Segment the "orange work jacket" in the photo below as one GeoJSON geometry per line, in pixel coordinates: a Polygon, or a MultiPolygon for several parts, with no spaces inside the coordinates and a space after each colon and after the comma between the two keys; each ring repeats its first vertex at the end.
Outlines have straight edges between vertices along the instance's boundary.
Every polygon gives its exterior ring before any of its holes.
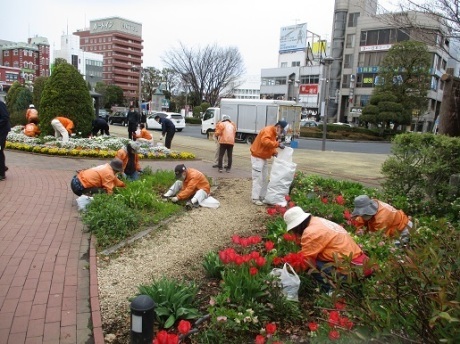
{"type": "Polygon", "coordinates": [[[306,259],[308,261],[313,264],[318,260],[326,262],[334,262],[336,257],[339,259],[352,255],[353,260],[362,254],[362,250],[344,228],[335,223],[320,217],[312,216],[309,225],[304,231],[301,238],[301,252],[306,259]]]}
{"type": "Polygon", "coordinates": [[[73,129],[74,129],[74,125],[73,121],[65,117],[56,117],[55,119],[59,120],[61,123],[65,128],[68,132],[70,134],[71,134],[73,129]]]}
{"type": "MultiPolygon", "coordinates": [[[[118,158],[122,161],[123,171],[124,171],[127,165],[129,159],[128,158],[128,153],[126,149],[127,148],[121,148],[121,149],[117,151],[116,158],[118,158]]],[[[136,171],[140,171],[141,169],[139,162],[138,154],[134,153],[134,162],[136,171]]]]}
{"type": "Polygon", "coordinates": [[[26,113],[25,117],[26,116],[27,123],[31,122],[34,119],[38,121],[38,111],[34,108],[30,108],[28,109],[27,109],[26,113]]]}
{"type": "Polygon", "coordinates": [[[357,228],[360,229],[367,226],[367,230],[371,232],[383,231],[387,237],[391,237],[395,235],[397,231],[403,231],[406,227],[409,221],[408,217],[402,210],[398,210],[392,206],[382,201],[376,200],[378,204],[378,208],[377,212],[370,220],[366,221],[360,216],[355,218],[357,228]]]}
{"type": "Polygon", "coordinates": [[[108,164],[101,165],[88,169],[80,171],[77,175],[77,177],[85,188],[104,188],[108,194],[112,194],[114,187],[125,187],[125,183],[117,178],[111,166],[107,163],[108,164]]]}
{"type": "Polygon", "coordinates": [[[136,138],[142,138],[148,140],[152,140],[153,137],[152,136],[148,131],[148,130],[144,128],[143,130],[142,128],[139,135],[136,135],[136,138]]]}
{"type": "Polygon", "coordinates": [[[279,143],[277,140],[277,135],[275,126],[267,126],[260,131],[252,144],[250,149],[252,156],[263,159],[270,159],[273,155],[277,153],[276,147],[279,147],[279,143]]]}
{"type": "Polygon", "coordinates": [[[24,134],[29,137],[34,137],[40,134],[40,130],[36,124],[32,123],[28,123],[24,128],[24,134]]]}
{"type": "Polygon", "coordinates": [[[216,129],[215,134],[218,138],[218,142],[221,144],[227,144],[234,145],[235,141],[236,129],[236,124],[230,121],[221,121],[216,125],[216,129]]]}
{"type": "Polygon", "coordinates": [[[210,190],[210,185],[206,176],[201,172],[195,169],[191,168],[186,168],[186,176],[183,182],[182,188],[178,194],[176,195],[179,200],[186,200],[192,198],[198,190],[204,190],[209,196],[210,190]]]}

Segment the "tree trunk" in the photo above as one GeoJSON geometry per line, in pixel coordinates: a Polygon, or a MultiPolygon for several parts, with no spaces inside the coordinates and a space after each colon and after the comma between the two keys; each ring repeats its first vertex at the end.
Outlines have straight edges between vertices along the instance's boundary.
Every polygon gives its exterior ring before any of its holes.
{"type": "Polygon", "coordinates": [[[460,78],[455,77],[450,73],[454,72],[449,68],[448,74],[444,74],[440,80],[445,81],[445,86],[444,86],[442,102],[440,110],[439,125],[438,133],[454,137],[460,136],[460,78]]]}

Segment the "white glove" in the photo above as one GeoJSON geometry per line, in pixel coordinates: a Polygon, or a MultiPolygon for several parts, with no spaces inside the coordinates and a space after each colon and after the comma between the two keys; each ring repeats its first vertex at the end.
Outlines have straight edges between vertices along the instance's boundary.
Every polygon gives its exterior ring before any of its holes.
{"type": "Polygon", "coordinates": [[[178,197],[174,196],[176,197],[172,197],[171,200],[173,203],[179,202],[178,201],[178,197]]]}

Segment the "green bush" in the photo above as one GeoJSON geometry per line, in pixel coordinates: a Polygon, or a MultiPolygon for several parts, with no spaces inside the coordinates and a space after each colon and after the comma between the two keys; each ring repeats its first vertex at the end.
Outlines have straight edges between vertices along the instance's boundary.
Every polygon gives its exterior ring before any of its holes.
{"type": "Polygon", "coordinates": [[[185,120],[187,124],[194,124],[199,125],[197,124],[201,125],[201,119],[198,115],[198,117],[186,117],[185,120]]]}
{"type": "Polygon", "coordinates": [[[66,117],[70,119],[74,122],[76,133],[81,132],[81,136],[88,136],[92,127],[92,122],[95,117],[92,99],[82,76],[74,66],[70,64],[63,62],[56,65],[51,76],[46,80],[44,89],[41,96],[40,110],[39,114],[41,131],[45,134],[52,134],[54,131],[51,126],[51,120],[58,116],[66,117]]]}
{"type": "Polygon", "coordinates": [[[400,134],[394,139],[392,149],[393,155],[386,160],[382,166],[382,173],[386,178],[382,185],[388,200],[398,198],[401,204],[401,198],[406,198],[406,205],[402,208],[412,214],[432,214],[441,216],[451,212],[452,202],[458,197],[458,193],[453,193],[449,181],[451,175],[460,173],[460,138],[454,138],[441,135],[423,134],[408,134],[400,134]]]}

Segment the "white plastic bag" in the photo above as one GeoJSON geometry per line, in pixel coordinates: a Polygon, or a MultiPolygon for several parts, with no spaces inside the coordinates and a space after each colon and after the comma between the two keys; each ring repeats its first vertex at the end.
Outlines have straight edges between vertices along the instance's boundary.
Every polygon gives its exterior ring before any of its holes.
{"type": "Polygon", "coordinates": [[[267,187],[266,195],[263,203],[275,205],[286,206],[287,202],[285,198],[289,193],[289,190],[295,174],[297,164],[292,162],[292,158],[293,148],[287,147],[278,153],[278,157],[275,157],[272,166],[270,174],[270,180],[267,187]]]}
{"type": "Polygon", "coordinates": [[[93,197],[90,197],[85,195],[81,195],[76,199],[77,203],[78,210],[81,211],[85,211],[87,206],[93,199],[93,197]]]}
{"type": "Polygon", "coordinates": [[[285,263],[283,268],[274,268],[270,274],[279,277],[281,285],[283,289],[283,293],[289,301],[298,301],[298,293],[300,285],[300,279],[292,267],[289,263],[285,263]]]}
{"type": "Polygon", "coordinates": [[[201,202],[200,201],[200,206],[209,208],[213,208],[215,209],[219,207],[220,206],[220,202],[216,199],[211,196],[210,196],[206,198],[201,202]]]}

